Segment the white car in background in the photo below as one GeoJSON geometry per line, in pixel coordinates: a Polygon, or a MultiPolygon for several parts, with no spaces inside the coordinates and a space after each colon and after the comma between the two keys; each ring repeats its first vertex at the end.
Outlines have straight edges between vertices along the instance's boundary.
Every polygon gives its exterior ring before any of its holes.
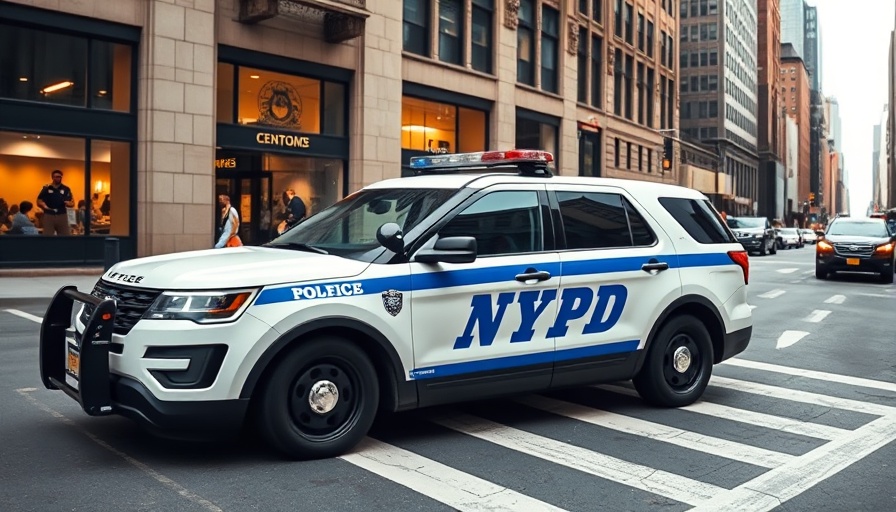
{"type": "Polygon", "coordinates": [[[781,248],[800,248],[804,246],[804,240],[800,231],[796,228],[780,228],[779,233],[781,248]]]}
{"type": "Polygon", "coordinates": [[[818,236],[814,230],[808,229],[800,229],[799,231],[805,243],[810,244],[815,244],[818,240],[818,236]]]}

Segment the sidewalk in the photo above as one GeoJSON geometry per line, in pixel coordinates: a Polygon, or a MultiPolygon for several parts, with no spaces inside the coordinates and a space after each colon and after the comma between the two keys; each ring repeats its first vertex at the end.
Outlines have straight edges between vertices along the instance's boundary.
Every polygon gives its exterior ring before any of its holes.
{"type": "Polygon", "coordinates": [[[58,289],[67,285],[75,285],[79,290],[89,293],[103,272],[102,267],[81,267],[77,268],[27,269],[8,269],[0,270],[0,299],[45,298],[52,298],[58,289]]]}

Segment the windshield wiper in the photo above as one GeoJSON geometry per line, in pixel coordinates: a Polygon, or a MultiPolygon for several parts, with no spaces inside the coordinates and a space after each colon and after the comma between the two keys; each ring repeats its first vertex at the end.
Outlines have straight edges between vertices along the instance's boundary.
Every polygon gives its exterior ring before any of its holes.
{"type": "Polygon", "coordinates": [[[265,244],[265,246],[291,249],[317,253],[326,255],[329,254],[326,250],[310,245],[304,243],[294,242],[285,242],[281,243],[271,243],[265,244]]]}

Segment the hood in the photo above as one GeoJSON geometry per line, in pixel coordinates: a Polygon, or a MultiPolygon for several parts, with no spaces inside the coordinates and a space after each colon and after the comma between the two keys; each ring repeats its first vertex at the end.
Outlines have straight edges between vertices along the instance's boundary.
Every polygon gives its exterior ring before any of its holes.
{"type": "Polygon", "coordinates": [[[369,263],[334,256],[294,250],[247,246],[235,248],[202,250],[177,253],[142,258],[121,262],[105,272],[102,278],[106,281],[127,286],[172,290],[253,287],[294,282],[352,277],[359,274],[368,267],[369,263]]]}

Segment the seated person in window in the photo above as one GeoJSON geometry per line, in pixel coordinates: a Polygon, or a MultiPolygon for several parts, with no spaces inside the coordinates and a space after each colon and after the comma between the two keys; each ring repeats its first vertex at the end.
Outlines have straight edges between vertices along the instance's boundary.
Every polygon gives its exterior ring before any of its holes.
{"type": "Polygon", "coordinates": [[[19,210],[13,217],[9,234],[32,235],[38,235],[38,228],[36,227],[28,216],[33,208],[33,204],[28,200],[20,202],[19,206],[19,210]]]}

